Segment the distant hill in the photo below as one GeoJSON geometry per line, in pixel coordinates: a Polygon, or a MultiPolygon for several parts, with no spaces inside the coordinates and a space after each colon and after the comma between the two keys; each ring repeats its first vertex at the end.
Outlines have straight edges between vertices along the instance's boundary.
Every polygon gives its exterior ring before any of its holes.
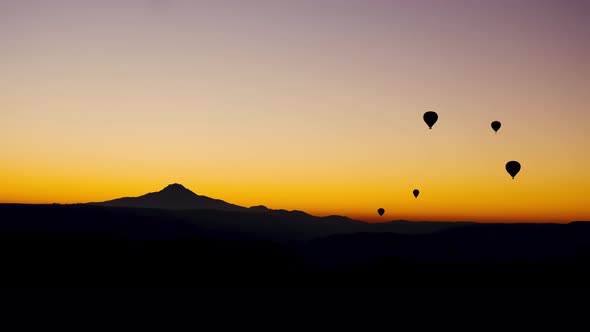
{"type": "Polygon", "coordinates": [[[317,217],[298,211],[271,210],[260,207],[243,211],[222,211],[211,209],[172,209],[99,206],[86,204],[49,205],[0,204],[0,259],[3,264],[0,285],[129,286],[204,285],[233,286],[270,285],[293,287],[327,285],[396,287],[450,285],[490,286],[571,285],[587,287],[590,276],[590,222],[577,222],[566,224],[479,224],[395,221],[381,224],[372,224],[337,216],[317,217]]]}
{"type": "Polygon", "coordinates": [[[95,205],[114,207],[153,208],[172,210],[209,210],[232,211],[247,211],[247,208],[225,202],[225,201],[198,195],[180,184],[175,183],[170,185],[158,192],[149,193],[145,195],[137,197],[126,197],[98,203],[89,203],[95,205]]]}

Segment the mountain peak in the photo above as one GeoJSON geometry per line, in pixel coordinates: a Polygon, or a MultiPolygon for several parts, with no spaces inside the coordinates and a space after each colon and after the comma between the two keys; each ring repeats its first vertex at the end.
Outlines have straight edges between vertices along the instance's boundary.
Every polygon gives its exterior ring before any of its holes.
{"type": "Polygon", "coordinates": [[[173,183],[164,188],[162,191],[191,191],[189,190],[181,184],[177,183],[173,183]]]}
{"type": "Polygon", "coordinates": [[[185,196],[196,196],[196,194],[182,185],[177,183],[175,183],[169,185],[159,192],[159,194],[164,194],[178,196],[180,195],[185,196]]]}
{"type": "Polygon", "coordinates": [[[178,183],[174,183],[167,186],[163,189],[157,192],[152,193],[147,195],[151,195],[169,200],[191,200],[198,196],[197,194],[178,183]]]}

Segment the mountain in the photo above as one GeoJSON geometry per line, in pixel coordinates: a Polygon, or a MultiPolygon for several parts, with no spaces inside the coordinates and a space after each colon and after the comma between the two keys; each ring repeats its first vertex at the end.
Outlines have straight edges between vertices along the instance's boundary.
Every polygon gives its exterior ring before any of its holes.
{"type": "Polygon", "coordinates": [[[175,183],[170,185],[158,192],[149,193],[145,195],[137,197],[126,197],[98,203],[90,203],[96,205],[112,207],[154,208],[158,209],[177,210],[209,210],[232,211],[248,211],[247,208],[225,202],[221,200],[198,195],[180,184],[175,183]]]}
{"type": "Polygon", "coordinates": [[[299,210],[290,211],[282,209],[274,210],[262,205],[246,208],[219,200],[196,194],[182,185],[175,183],[168,186],[162,190],[137,197],[126,197],[98,203],[87,203],[90,205],[117,208],[133,208],[171,210],[173,216],[189,219],[192,225],[199,225],[212,231],[224,231],[231,230],[265,236],[276,239],[305,239],[334,234],[346,234],[360,232],[390,232],[404,234],[419,234],[430,233],[449,228],[466,225],[470,223],[438,222],[420,222],[400,221],[372,224],[342,216],[336,216],[318,217],[299,210]]]}
{"type": "Polygon", "coordinates": [[[137,197],[126,197],[103,202],[87,203],[90,205],[95,205],[111,207],[146,208],[172,210],[211,210],[241,212],[266,213],[297,216],[314,218],[314,217],[302,211],[295,210],[289,211],[281,209],[277,210],[270,209],[263,205],[253,206],[248,208],[229,203],[219,199],[215,199],[205,196],[198,195],[180,184],[175,183],[169,185],[161,191],[150,193],[137,197]]]}

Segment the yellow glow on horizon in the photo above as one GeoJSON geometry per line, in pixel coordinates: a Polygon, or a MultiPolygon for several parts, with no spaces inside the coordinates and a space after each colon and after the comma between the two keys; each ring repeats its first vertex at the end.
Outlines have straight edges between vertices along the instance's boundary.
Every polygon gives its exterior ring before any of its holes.
{"type": "Polygon", "coordinates": [[[165,13],[141,8],[131,2],[115,5],[99,2],[57,7],[43,2],[15,2],[6,16],[0,3],[0,40],[5,41],[0,59],[0,202],[47,203],[94,202],[157,191],[172,183],[181,183],[194,192],[244,206],[264,205],[276,209],[301,210],[317,215],[343,215],[370,221],[392,220],[555,221],[590,220],[590,140],[587,128],[590,112],[587,21],[569,12],[553,10],[563,2],[536,4],[538,11],[529,11],[527,5],[486,3],[481,5],[449,4],[435,10],[418,2],[368,4],[339,2],[339,11],[317,11],[318,2],[302,0],[279,6],[261,6],[254,11],[234,5],[193,2],[172,3],[165,13]],[[503,168],[507,160],[519,160],[524,168],[514,181],[503,168]],[[421,116],[430,109],[439,113],[439,122],[429,131],[421,116]],[[504,124],[497,135],[489,128],[494,119],[504,124]],[[422,191],[418,200],[410,194],[415,187],[422,191]],[[376,214],[379,207],[387,209],[383,218],[376,214]]]}

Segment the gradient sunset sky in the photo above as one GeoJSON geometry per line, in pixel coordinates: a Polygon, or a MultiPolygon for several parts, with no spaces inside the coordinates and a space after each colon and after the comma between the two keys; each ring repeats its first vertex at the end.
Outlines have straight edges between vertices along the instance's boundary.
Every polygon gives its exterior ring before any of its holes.
{"type": "Polygon", "coordinates": [[[268,208],[297,209],[317,215],[343,215],[368,221],[409,220],[534,221],[565,222],[590,219],[590,1],[580,0],[449,0],[445,1],[325,0],[270,1],[99,0],[0,0],[0,202],[47,203],[93,202],[156,191],[171,183],[180,183],[199,194],[246,206],[265,204],[268,208]],[[509,160],[519,160],[524,168],[514,181],[503,168],[509,160]],[[423,112],[435,110],[441,118],[431,131],[422,120],[423,112]],[[497,135],[489,126],[494,119],[504,123],[497,135]],[[418,200],[411,195],[414,188],[422,190],[418,200]],[[381,206],[387,211],[383,218],[376,213],[381,206]]]}

